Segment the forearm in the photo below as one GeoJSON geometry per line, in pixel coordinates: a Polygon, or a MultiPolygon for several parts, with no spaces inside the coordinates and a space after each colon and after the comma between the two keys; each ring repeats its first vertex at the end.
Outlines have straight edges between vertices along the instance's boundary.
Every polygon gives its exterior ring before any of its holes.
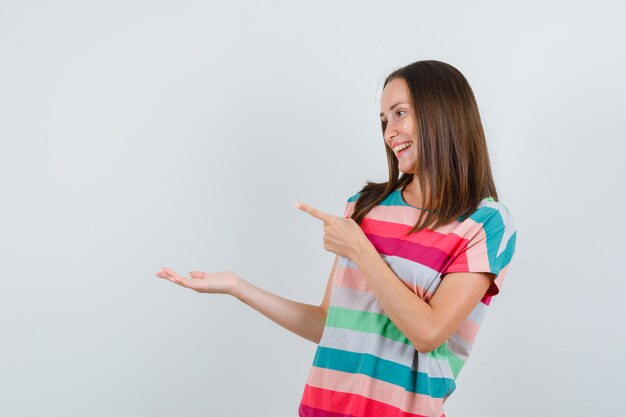
{"type": "Polygon", "coordinates": [[[233,291],[232,295],[286,329],[302,337],[315,343],[319,343],[326,318],[326,313],[322,307],[301,303],[286,299],[256,286],[242,279],[239,279],[233,291]]]}
{"type": "Polygon", "coordinates": [[[365,245],[358,250],[353,259],[385,313],[394,324],[411,342],[418,351],[427,352],[437,347],[433,345],[436,339],[434,317],[433,311],[429,304],[419,297],[404,285],[382,258],[370,242],[365,245]]]}

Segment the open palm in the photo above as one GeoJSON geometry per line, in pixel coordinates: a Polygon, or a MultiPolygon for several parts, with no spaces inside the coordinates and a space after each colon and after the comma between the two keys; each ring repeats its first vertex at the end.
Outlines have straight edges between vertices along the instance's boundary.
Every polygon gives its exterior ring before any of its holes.
{"type": "Polygon", "coordinates": [[[209,273],[201,271],[193,271],[189,273],[189,277],[184,277],[180,275],[173,270],[167,267],[163,267],[161,271],[157,272],[156,276],[170,281],[181,286],[194,290],[201,293],[209,293],[230,294],[236,283],[237,278],[234,273],[227,271],[213,273],[209,273]]]}

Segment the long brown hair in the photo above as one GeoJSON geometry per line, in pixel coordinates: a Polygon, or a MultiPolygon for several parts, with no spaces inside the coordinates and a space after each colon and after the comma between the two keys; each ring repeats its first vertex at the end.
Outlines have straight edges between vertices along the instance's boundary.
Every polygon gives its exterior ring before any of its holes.
{"type": "MultiPolygon", "coordinates": [[[[446,224],[462,216],[468,216],[474,212],[483,198],[492,197],[496,202],[498,198],[492,175],[486,141],[477,104],[471,87],[459,70],[449,64],[434,60],[415,62],[395,70],[386,78],[383,88],[393,79],[402,77],[407,83],[416,120],[417,153],[418,159],[416,171],[410,174],[403,173],[399,178],[398,160],[391,148],[385,144],[388,165],[389,181],[383,183],[367,182],[361,191],[351,218],[360,224],[362,220],[371,209],[386,198],[393,191],[410,183],[416,174],[419,180],[422,197],[421,211],[417,222],[409,234],[429,227],[433,229],[446,224]]],[[[383,136],[386,124],[381,122],[383,136]]]]}

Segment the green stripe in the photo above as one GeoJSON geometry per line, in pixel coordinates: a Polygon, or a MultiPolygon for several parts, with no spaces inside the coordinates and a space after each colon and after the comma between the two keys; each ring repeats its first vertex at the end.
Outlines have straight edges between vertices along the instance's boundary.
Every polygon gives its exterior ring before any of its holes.
{"type": "MultiPolygon", "coordinates": [[[[367,333],[371,333],[412,346],[412,344],[387,316],[381,314],[363,311],[353,310],[340,307],[331,306],[328,311],[326,326],[347,329],[367,333]]],[[[436,349],[426,353],[430,357],[436,360],[445,360],[449,362],[452,371],[455,378],[457,377],[465,362],[448,350],[448,342],[446,341],[436,349]]]]}
{"type": "Polygon", "coordinates": [[[443,398],[450,395],[456,387],[454,380],[441,377],[431,377],[425,373],[413,371],[409,367],[368,354],[357,353],[323,347],[318,347],[313,363],[315,367],[330,369],[355,374],[361,374],[399,386],[410,392],[426,395],[435,398],[443,398]]]}
{"type": "Polygon", "coordinates": [[[455,379],[457,378],[465,362],[460,358],[453,353],[448,350],[448,342],[446,341],[436,349],[432,351],[427,353],[428,356],[436,360],[444,360],[448,361],[452,372],[455,379]]]}
{"type": "Polygon", "coordinates": [[[447,359],[455,379],[457,378],[461,370],[465,363],[464,361],[457,356],[452,353],[453,352],[448,352],[448,357],[447,359]]]}
{"type": "Polygon", "coordinates": [[[412,344],[408,339],[393,323],[386,315],[364,311],[353,310],[340,307],[331,306],[328,311],[326,325],[330,327],[342,328],[367,333],[373,333],[412,346],[412,344]]]}
{"type": "Polygon", "coordinates": [[[447,345],[447,341],[446,341],[436,349],[427,353],[428,355],[429,356],[435,359],[442,360],[447,360],[448,356],[447,345]]]}

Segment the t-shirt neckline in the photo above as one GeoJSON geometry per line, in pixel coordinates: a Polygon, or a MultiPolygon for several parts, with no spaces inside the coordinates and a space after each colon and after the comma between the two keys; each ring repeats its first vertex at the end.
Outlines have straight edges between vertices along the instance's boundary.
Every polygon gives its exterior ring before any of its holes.
{"type": "Polygon", "coordinates": [[[419,208],[407,203],[403,196],[402,192],[403,188],[402,187],[398,187],[400,188],[396,189],[396,192],[399,193],[400,201],[401,201],[403,205],[419,210],[429,211],[430,210],[419,208]]]}
{"type": "MultiPolygon", "coordinates": [[[[410,207],[419,210],[429,211],[431,210],[419,208],[407,203],[403,196],[402,191],[403,189],[404,188],[400,187],[395,190],[399,194],[399,198],[401,202],[404,206],[410,207]]],[[[484,198],[483,201],[492,202],[496,201],[490,196],[484,198]]]]}

